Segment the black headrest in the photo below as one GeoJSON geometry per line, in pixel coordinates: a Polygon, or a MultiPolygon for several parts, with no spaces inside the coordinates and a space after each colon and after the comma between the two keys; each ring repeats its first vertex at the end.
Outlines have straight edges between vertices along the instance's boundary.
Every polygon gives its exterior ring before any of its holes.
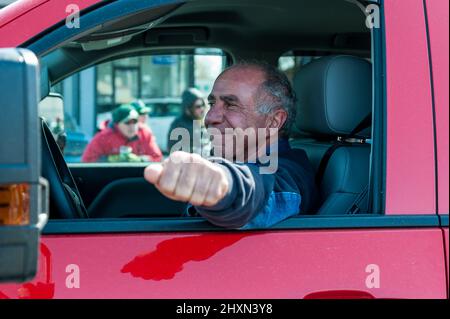
{"type": "Polygon", "coordinates": [[[330,56],[318,59],[301,68],[295,75],[293,82],[297,98],[297,116],[293,128],[294,133],[306,132],[320,135],[331,136],[345,135],[351,133],[371,111],[372,105],[372,72],[371,63],[364,59],[351,56],[330,56]]]}

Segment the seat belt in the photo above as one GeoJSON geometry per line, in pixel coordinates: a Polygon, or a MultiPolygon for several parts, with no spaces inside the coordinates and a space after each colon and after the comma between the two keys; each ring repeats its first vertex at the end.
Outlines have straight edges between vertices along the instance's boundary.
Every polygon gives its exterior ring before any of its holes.
{"type": "MultiPolygon", "coordinates": [[[[346,213],[349,214],[357,214],[361,212],[366,212],[368,209],[367,205],[368,203],[368,188],[369,190],[368,183],[349,208],[346,213]]],[[[371,122],[371,113],[368,113],[370,114],[363,119],[363,121],[351,132],[354,134],[360,133],[363,130],[370,126],[371,122]]]]}
{"type": "Polygon", "coordinates": [[[348,137],[355,137],[359,135],[357,134],[361,132],[365,129],[371,126],[372,120],[372,113],[370,112],[355,128],[349,135],[348,137]]]}
{"type": "Polygon", "coordinates": [[[347,209],[346,214],[357,214],[361,212],[365,212],[368,210],[367,203],[368,187],[368,183],[363,190],[357,197],[354,202],[350,205],[349,209],[347,209]],[[366,204],[363,207],[362,204],[366,204]]]}
{"type": "Polygon", "coordinates": [[[358,133],[359,133],[371,125],[372,112],[370,112],[351,132],[351,133],[344,137],[338,137],[334,144],[329,147],[322,158],[320,163],[318,169],[316,176],[316,185],[319,186],[321,184],[325,170],[331,157],[336,150],[340,147],[346,145],[350,145],[358,143],[362,144],[366,143],[366,139],[362,138],[363,139],[358,139],[358,133]]]}

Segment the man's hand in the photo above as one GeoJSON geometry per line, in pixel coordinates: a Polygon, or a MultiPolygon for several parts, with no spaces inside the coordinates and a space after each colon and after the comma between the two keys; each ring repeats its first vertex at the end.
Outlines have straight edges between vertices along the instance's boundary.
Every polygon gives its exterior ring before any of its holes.
{"type": "Polygon", "coordinates": [[[179,201],[188,202],[195,206],[212,206],[218,203],[227,193],[230,186],[224,169],[219,165],[202,158],[197,154],[192,154],[179,151],[173,153],[161,164],[151,164],[145,168],[144,176],[147,181],[153,184],[162,194],[171,199],[179,201]]]}

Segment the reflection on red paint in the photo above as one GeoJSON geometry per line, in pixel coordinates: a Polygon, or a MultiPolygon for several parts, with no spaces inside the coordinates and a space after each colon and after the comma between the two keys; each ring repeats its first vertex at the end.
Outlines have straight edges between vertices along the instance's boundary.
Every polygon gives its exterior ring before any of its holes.
{"type": "Polygon", "coordinates": [[[41,243],[40,248],[39,264],[38,273],[34,281],[20,285],[8,285],[3,292],[0,290],[0,299],[18,298],[21,299],[49,299],[54,297],[55,284],[52,283],[51,272],[51,253],[47,246],[41,243]],[[9,291],[11,295],[7,295],[9,291]]]}
{"type": "Polygon", "coordinates": [[[133,276],[147,280],[165,280],[172,279],[175,275],[183,269],[183,265],[190,261],[200,261],[205,260],[211,257],[219,251],[228,246],[230,246],[244,237],[251,235],[249,234],[214,234],[212,235],[204,235],[175,238],[163,241],[159,243],[154,251],[136,256],[135,258],[124,266],[121,271],[123,273],[129,273],[133,276]]]}
{"type": "Polygon", "coordinates": [[[9,297],[5,294],[0,291],[0,299],[10,299],[10,297],[9,297]]]}
{"type": "Polygon", "coordinates": [[[30,283],[24,284],[18,291],[20,300],[21,299],[49,299],[53,298],[54,294],[54,283],[43,283],[39,282],[35,284],[30,283]]]}

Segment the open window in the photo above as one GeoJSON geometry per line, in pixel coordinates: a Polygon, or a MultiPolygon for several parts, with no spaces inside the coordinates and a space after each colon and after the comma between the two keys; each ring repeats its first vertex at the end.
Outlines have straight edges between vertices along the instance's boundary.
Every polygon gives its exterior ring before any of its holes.
{"type": "MultiPolygon", "coordinates": [[[[207,96],[216,76],[233,61],[259,59],[279,66],[292,81],[295,90],[301,92],[316,92],[318,87],[297,87],[295,78],[304,69],[311,74],[300,80],[303,86],[313,82],[327,65],[336,66],[329,61],[337,61],[333,83],[337,87],[350,82],[355,84],[331,93],[341,92],[339,96],[326,97],[331,101],[338,99],[345,105],[365,105],[349,110],[331,110],[345,129],[339,127],[337,136],[295,125],[291,136],[291,147],[312,148],[307,152],[321,183],[333,186],[325,191],[321,205],[328,200],[330,206],[323,215],[342,218],[350,214],[382,213],[382,183],[378,180],[382,173],[382,120],[377,112],[382,105],[382,84],[379,80],[381,50],[379,29],[367,27],[367,16],[357,4],[345,0],[339,1],[251,1],[246,3],[198,0],[194,2],[171,4],[159,7],[147,6],[138,16],[136,12],[123,13],[123,18],[108,21],[108,31],[95,24],[95,18],[102,20],[97,10],[80,18],[86,22],[81,30],[59,30],[30,44],[41,56],[42,63],[47,68],[52,91],[62,95],[64,103],[64,126],[67,133],[67,141],[63,153],[85,204],[94,217],[117,218],[135,217],[154,218],[170,217],[177,221],[183,213],[183,205],[161,198],[156,190],[143,183],[142,173],[146,163],[116,161],[112,163],[102,160],[93,164],[83,163],[83,153],[95,135],[111,123],[113,110],[120,105],[139,100],[143,101],[149,109],[147,122],[164,157],[168,154],[167,140],[170,123],[182,113],[181,96],[185,87],[195,87],[207,96]],[[325,164],[321,164],[323,158],[336,141],[344,145],[335,149],[325,164]],[[354,132],[365,118],[377,119],[377,127],[365,124],[361,130],[354,132]],[[358,158],[355,163],[342,161],[346,153],[359,153],[349,158],[358,158]],[[336,175],[347,176],[345,190],[336,175]],[[342,203],[334,207],[333,201],[342,203]],[[355,169],[343,170],[354,165],[355,169]]],[[[311,123],[318,114],[301,108],[296,122],[311,123]]],[[[112,5],[104,8],[105,12],[118,9],[112,5]]]]}

